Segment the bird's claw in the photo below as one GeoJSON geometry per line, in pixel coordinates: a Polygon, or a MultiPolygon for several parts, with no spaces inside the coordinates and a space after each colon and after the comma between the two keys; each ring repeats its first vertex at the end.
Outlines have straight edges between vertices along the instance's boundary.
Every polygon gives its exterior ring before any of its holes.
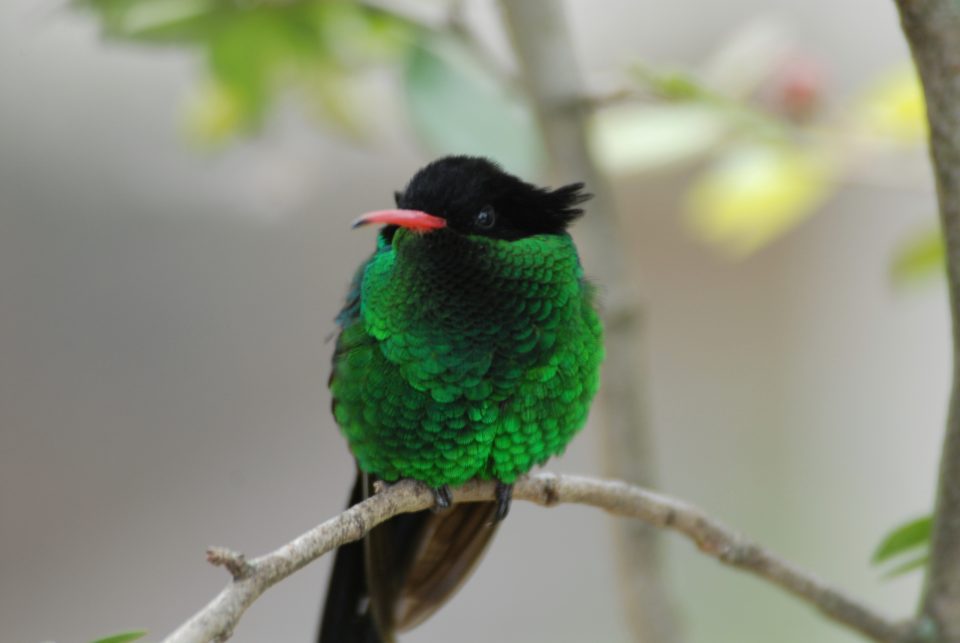
{"type": "Polygon", "coordinates": [[[453,495],[449,485],[443,485],[432,489],[435,503],[433,509],[434,513],[438,513],[448,509],[453,505],[453,495]]]}
{"type": "Polygon", "coordinates": [[[503,520],[508,515],[512,499],[513,488],[513,484],[507,484],[497,481],[495,492],[496,508],[494,518],[494,522],[498,522],[503,520]]]}

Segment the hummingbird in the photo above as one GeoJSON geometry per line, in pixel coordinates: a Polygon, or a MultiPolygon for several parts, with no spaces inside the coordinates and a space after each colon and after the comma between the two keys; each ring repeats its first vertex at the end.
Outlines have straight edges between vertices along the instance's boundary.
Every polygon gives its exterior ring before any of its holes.
{"type": "Polygon", "coordinates": [[[369,212],[355,221],[354,227],[380,223],[375,251],[356,272],[337,322],[339,327],[329,384],[333,414],[356,461],[358,472],[349,501],[351,505],[373,494],[375,481],[418,480],[434,490],[435,510],[397,516],[370,531],[363,540],[339,547],[331,574],[318,639],[319,643],[388,643],[430,616],[455,593],[473,570],[508,511],[516,478],[561,452],[584,424],[598,385],[603,352],[602,327],[595,305],[595,288],[586,278],[568,228],[584,212],[578,206],[590,198],[581,182],[550,189],[528,183],[482,157],[448,156],[431,162],[416,173],[403,190],[394,194],[396,208],[369,212]],[[452,504],[451,488],[473,479],[496,481],[494,502],[452,504]]]}

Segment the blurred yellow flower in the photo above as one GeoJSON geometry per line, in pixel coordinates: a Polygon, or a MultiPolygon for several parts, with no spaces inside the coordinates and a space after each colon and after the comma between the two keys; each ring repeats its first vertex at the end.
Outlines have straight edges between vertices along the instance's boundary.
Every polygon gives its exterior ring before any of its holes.
{"type": "Polygon", "coordinates": [[[768,243],[814,212],[830,192],[832,172],[831,164],[825,156],[811,151],[782,145],[752,144],[732,148],[723,155],[714,166],[695,180],[687,195],[688,223],[697,236],[733,257],[744,257],[768,243]]]}

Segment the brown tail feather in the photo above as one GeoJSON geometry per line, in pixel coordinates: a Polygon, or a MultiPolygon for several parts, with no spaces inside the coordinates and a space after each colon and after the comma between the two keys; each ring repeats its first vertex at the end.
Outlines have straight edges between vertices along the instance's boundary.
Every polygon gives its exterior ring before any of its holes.
{"type": "Polygon", "coordinates": [[[424,521],[416,555],[407,574],[401,595],[395,605],[394,615],[397,631],[403,631],[411,629],[426,619],[451,598],[470,575],[481,558],[497,530],[497,524],[493,523],[496,507],[495,503],[469,503],[454,506],[441,514],[427,514],[424,521]]]}
{"type": "MultiPolygon", "coordinates": [[[[493,522],[496,509],[495,503],[469,503],[454,506],[440,513],[422,512],[398,516],[372,530],[362,544],[346,545],[339,550],[330,580],[318,643],[368,643],[375,641],[389,643],[395,640],[395,632],[408,630],[423,622],[453,596],[477,565],[498,527],[493,522]]],[[[364,498],[372,494],[372,480],[365,475],[357,481],[351,501],[356,503],[358,490],[364,498]]]]}

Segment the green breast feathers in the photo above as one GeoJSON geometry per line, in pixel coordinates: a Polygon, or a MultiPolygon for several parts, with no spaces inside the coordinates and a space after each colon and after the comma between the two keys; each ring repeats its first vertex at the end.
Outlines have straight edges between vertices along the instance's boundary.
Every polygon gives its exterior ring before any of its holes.
{"type": "Polygon", "coordinates": [[[476,477],[512,484],[518,476],[562,451],[584,423],[598,384],[602,349],[601,326],[593,304],[593,289],[584,279],[575,247],[568,234],[539,234],[508,240],[440,230],[426,234],[402,228],[380,234],[377,251],[356,275],[350,298],[339,320],[342,328],[335,352],[331,386],[335,416],[361,469],[389,481],[410,477],[434,487],[458,485],[476,477]]]}

